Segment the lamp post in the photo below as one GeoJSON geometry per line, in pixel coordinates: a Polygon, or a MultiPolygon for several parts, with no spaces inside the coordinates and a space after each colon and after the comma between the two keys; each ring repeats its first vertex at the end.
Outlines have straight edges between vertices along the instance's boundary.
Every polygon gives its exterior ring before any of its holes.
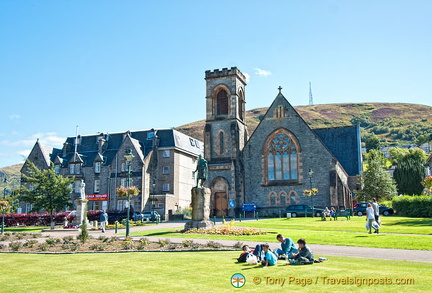
{"type": "MultiPolygon", "coordinates": [[[[2,206],[2,221],[1,230],[1,234],[4,234],[4,222],[6,206],[2,206]]],[[[3,193],[4,197],[4,201],[6,201],[6,191],[7,193],[6,185],[8,181],[7,182],[6,173],[4,176],[4,188],[3,193]]]]}
{"type": "MultiPolygon", "coordinates": [[[[126,181],[127,188],[131,187],[131,181],[130,183],[131,177],[131,162],[134,157],[132,150],[129,149],[124,156],[126,160],[127,164],[127,183],[126,181]]],[[[131,194],[128,193],[127,196],[127,201],[128,205],[127,210],[127,214],[126,233],[126,237],[128,237],[130,232],[130,202],[131,194]]]]}
{"type": "Polygon", "coordinates": [[[310,168],[308,172],[310,181],[311,198],[312,210],[312,217],[314,217],[314,208],[313,197],[312,186],[312,182],[313,170],[310,168]]]}

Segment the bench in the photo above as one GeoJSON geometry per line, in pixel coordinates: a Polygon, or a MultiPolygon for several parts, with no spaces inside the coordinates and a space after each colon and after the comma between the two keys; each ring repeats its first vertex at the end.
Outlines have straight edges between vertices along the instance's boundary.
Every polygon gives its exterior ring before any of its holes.
{"type": "MultiPolygon", "coordinates": [[[[346,209],[348,210],[336,210],[336,212],[333,217],[331,216],[328,218],[335,220],[335,222],[338,218],[339,217],[346,217],[348,221],[349,220],[350,220],[351,215],[352,217],[352,213],[351,209],[346,209]]],[[[321,219],[325,221],[326,219],[326,217],[323,212],[321,219]]]]}

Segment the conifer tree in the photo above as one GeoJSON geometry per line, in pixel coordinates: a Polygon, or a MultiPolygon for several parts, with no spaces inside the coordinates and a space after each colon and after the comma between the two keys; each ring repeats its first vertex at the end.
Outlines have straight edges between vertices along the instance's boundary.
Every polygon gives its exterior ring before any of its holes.
{"type": "Polygon", "coordinates": [[[396,168],[393,176],[395,180],[397,187],[398,193],[402,194],[413,195],[418,195],[422,194],[423,190],[422,182],[425,177],[425,169],[424,165],[426,156],[423,150],[415,149],[417,150],[410,150],[409,153],[404,156],[396,162],[396,168]]]}

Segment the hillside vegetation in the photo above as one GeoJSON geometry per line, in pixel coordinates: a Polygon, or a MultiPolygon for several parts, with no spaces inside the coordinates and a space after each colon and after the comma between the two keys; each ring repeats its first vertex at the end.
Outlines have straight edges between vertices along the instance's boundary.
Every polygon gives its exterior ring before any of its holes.
{"type": "MultiPolygon", "coordinates": [[[[308,124],[312,128],[326,128],[346,126],[360,123],[362,139],[363,142],[372,135],[378,136],[385,145],[399,145],[415,143],[417,138],[421,135],[432,135],[432,107],[423,105],[402,103],[346,103],[344,104],[328,104],[294,107],[308,124]]],[[[203,132],[205,124],[205,119],[178,127],[176,129],[198,139],[203,141],[203,132]]],[[[265,114],[268,108],[259,108],[247,111],[246,116],[249,136],[251,135],[262,118],[265,114]]]]}

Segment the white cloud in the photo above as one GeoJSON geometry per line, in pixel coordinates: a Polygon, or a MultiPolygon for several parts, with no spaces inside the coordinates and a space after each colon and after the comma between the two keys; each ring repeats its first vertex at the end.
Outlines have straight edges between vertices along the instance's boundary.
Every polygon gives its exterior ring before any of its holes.
{"type": "Polygon", "coordinates": [[[268,76],[272,74],[270,71],[258,68],[254,68],[255,74],[261,76],[268,76]]]}
{"type": "Polygon", "coordinates": [[[16,114],[11,114],[10,116],[9,114],[9,119],[12,120],[18,120],[22,117],[20,115],[16,114]]]}
{"type": "Polygon", "coordinates": [[[3,145],[11,147],[27,147],[25,148],[32,147],[36,142],[38,138],[40,142],[43,145],[54,147],[62,147],[63,144],[66,138],[58,136],[55,132],[49,132],[47,133],[38,133],[30,136],[21,140],[12,141],[10,140],[4,140],[0,142],[1,145],[3,145]]]}
{"type": "Polygon", "coordinates": [[[246,79],[247,84],[250,80],[251,76],[247,73],[243,73],[246,79]]]}
{"type": "Polygon", "coordinates": [[[27,150],[22,150],[17,152],[17,154],[25,158],[27,158],[29,155],[31,151],[31,149],[25,149],[27,150]]]}

